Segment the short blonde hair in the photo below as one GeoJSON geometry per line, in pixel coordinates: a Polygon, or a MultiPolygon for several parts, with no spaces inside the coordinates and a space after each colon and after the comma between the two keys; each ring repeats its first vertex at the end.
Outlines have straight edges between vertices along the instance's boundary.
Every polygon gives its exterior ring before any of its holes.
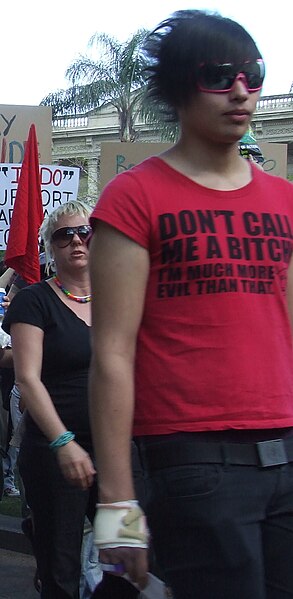
{"type": "Polygon", "coordinates": [[[48,273],[52,267],[53,260],[51,239],[55,228],[55,226],[61,216],[65,215],[72,216],[79,215],[85,218],[89,219],[92,209],[90,205],[83,201],[79,200],[71,200],[66,203],[59,206],[46,217],[43,222],[40,229],[40,234],[43,241],[46,258],[46,272],[48,273]]]}

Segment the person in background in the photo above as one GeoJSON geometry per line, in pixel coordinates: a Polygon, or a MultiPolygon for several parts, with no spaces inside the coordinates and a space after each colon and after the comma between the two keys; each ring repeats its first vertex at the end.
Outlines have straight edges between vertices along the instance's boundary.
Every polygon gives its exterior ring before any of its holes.
{"type": "MultiPolygon", "coordinates": [[[[41,584],[41,599],[79,599],[80,556],[85,516],[92,522],[98,493],[94,484],[95,472],[90,428],[88,416],[87,384],[90,353],[91,300],[88,266],[88,249],[87,244],[91,231],[89,221],[90,207],[80,201],[71,201],[59,207],[46,218],[41,228],[41,235],[44,241],[48,266],[54,262],[55,276],[20,290],[13,299],[4,319],[3,328],[11,334],[16,384],[25,406],[25,430],[20,449],[19,468],[24,483],[27,502],[32,511],[34,527],[34,547],[41,584]]],[[[109,578],[110,591],[105,581],[100,598],[116,597],[115,592],[111,593],[112,578],[109,578]]]]}
{"type": "MultiPolygon", "coordinates": [[[[2,498],[2,493],[7,497],[19,497],[20,492],[16,484],[17,456],[17,450],[9,444],[13,428],[13,420],[10,409],[10,394],[13,383],[13,368],[12,353],[8,342],[10,338],[6,335],[4,339],[7,351],[3,351],[2,360],[0,356],[0,381],[2,404],[5,411],[1,420],[3,430],[1,431],[2,445],[5,450],[2,455],[3,487],[0,495],[2,498]]],[[[0,287],[8,290],[11,286],[12,282],[16,275],[15,271],[11,268],[6,268],[4,261],[1,262],[0,269],[3,271],[0,277],[0,287]]],[[[6,302],[3,302],[3,307],[6,308],[6,302]]],[[[1,338],[3,338],[3,331],[1,331],[1,338]]]]}
{"type": "Polygon", "coordinates": [[[282,599],[293,595],[293,384],[291,323],[293,319],[293,187],[288,181],[268,175],[239,155],[238,142],[247,130],[261,92],[265,70],[263,59],[253,39],[239,23],[204,11],[190,10],[176,12],[149,35],[144,49],[149,59],[149,95],[172,117],[179,121],[180,133],[179,142],[158,157],[152,157],[113,179],[103,191],[90,220],[94,231],[90,247],[90,267],[92,290],[92,360],[90,374],[90,411],[99,479],[100,498],[95,523],[95,541],[108,568],[126,573],[143,587],[147,580],[147,532],[142,511],[136,503],[130,464],[130,439],[134,434],[148,478],[149,494],[146,512],[157,561],[176,599],[282,599]]]}
{"type": "Polygon", "coordinates": [[[247,159],[252,161],[260,167],[258,168],[263,168],[264,158],[263,154],[254,137],[251,127],[249,129],[239,141],[239,152],[241,156],[247,159]]]}
{"type": "Polygon", "coordinates": [[[0,501],[3,495],[6,497],[19,497],[19,491],[15,483],[15,472],[17,455],[13,448],[11,448],[9,442],[11,435],[11,420],[9,412],[9,394],[11,387],[9,387],[9,381],[12,380],[10,375],[13,371],[13,362],[12,353],[10,345],[6,345],[0,349],[0,391],[1,395],[0,418],[0,501]]]}
{"type": "MultiPolygon", "coordinates": [[[[11,443],[11,439],[18,428],[23,412],[24,408],[20,406],[21,398],[19,390],[14,381],[14,372],[12,368],[9,370],[2,370],[2,393],[6,403],[6,408],[9,412],[9,443],[7,451],[7,457],[3,463],[7,473],[7,485],[4,484],[4,494],[8,496],[21,498],[21,511],[23,518],[29,517],[29,510],[26,500],[22,480],[17,471],[18,469],[17,463],[18,459],[19,448],[16,442],[11,443]],[[18,475],[18,488],[14,486],[15,471],[18,475]]],[[[7,310],[13,298],[21,288],[22,290],[29,285],[21,276],[11,269],[7,269],[10,273],[10,282],[7,286],[7,292],[3,303],[5,310],[7,310]]],[[[46,263],[45,252],[42,251],[39,258],[40,262],[40,277],[42,281],[50,275],[46,272],[46,263]]],[[[24,527],[28,523],[23,523],[24,527]]],[[[7,270],[5,273],[7,277],[7,270]]]]}
{"type": "Polygon", "coordinates": [[[3,458],[3,495],[6,497],[18,498],[20,496],[19,481],[16,482],[17,478],[17,465],[18,449],[10,445],[10,441],[13,434],[13,430],[15,425],[15,421],[13,422],[15,416],[14,412],[12,417],[10,406],[10,399],[11,389],[13,385],[13,362],[12,359],[8,369],[2,366],[0,360],[1,376],[1,391],[3,406],[7,413],[6,440],[5,446],[6,448],[6,454],[3,458]]]}
{"type": "Polygon", "coordinates": [[[11,334],[15,375],[15,380],[26,409],[25,431],[20,450],[19,467],[24,484],[27,501],[33,513],[34,523],[34,546],[42,585],[41,598],[77,597],[79,582],[79,558],[85,514],[94,503],[96,499],[92,484],[95,472],[90,456],[91,442],[87,412],[86,392],[87,386],[87,364],[90,356],[89,339],[90,311],[89,303],[88,252],[86,242],[90,233],[88,221],[89,208],[81,202],[70,202],[51,213],[42,226],[41,234],[45,242],[49,262],[54,259],[56,267],[56,276],[18,291],[11,303],[3,323],[3,328],[11,334]]]}

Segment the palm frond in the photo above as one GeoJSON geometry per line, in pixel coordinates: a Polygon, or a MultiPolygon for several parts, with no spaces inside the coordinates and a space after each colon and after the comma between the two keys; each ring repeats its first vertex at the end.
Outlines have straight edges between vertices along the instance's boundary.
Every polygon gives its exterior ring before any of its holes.
{"type": "Polygon", "coordinates": [[[105,78],[109,77],[109,72],[103,64],[99,64],[94,61],[88,57],[81,56],[74,62],[70,65],[66,71],[65,75],[68,80],[72,85],[86,83],[90,83],[96,81],[100,78],[105,78]]]}
{"type": "Polygon", "coordinates": [[[177,127],[165,121],[163,107],[156,107],[146,96],[147,59],[142,47],[148,32],[144,29],[140,29],[123,43],[105,33],[95,33],[88,42],[92,52],[91,56],[80,55],[66,70],[66,77],[71,85],[68,89],[54,92],[44,98],[40,104],[52,106],[54,116],[70,114],[81,114],[94,110],[98,110],[107,103],[111,104],[116,109],[120,126],[120,139],[133,141],[138,136],[135,127],[135,120],[138,116],[161,131],[162,138],[175,140],[177,133],[177,127]]]}

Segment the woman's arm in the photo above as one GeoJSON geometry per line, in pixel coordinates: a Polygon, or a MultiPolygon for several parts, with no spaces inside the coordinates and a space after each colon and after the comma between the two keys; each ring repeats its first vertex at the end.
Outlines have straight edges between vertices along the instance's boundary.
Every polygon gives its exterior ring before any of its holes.
{"type": "MultiPolygon", "coordinates": [[[[41,374],[43,354],[43,341],[44,333],[40,328],[26,323],[12,323],[11,328],[11,334],[15,374],[15,379],[25,405],[34,421],[50,442],[66,431],[65,427],[56,410],[49,394],[41,380],[41,374]]],[[[84,488],[91,484],[93,479],[94,469],[87,453],[76,442],[72,441],[57,450],[58,461],[66,478],[84,488]]]]}
{"type": "Polygon", "coordinates": [[[26,406],[35,422],[50,442],[66,430],[64,426],[56,412],[50,397],[46,389],[41,381],[41,373],[43,350],[43,331],[38,327],[23,323],[16,323],[11,325],[11,338],[12,340],[16,381],[26,406]]]}

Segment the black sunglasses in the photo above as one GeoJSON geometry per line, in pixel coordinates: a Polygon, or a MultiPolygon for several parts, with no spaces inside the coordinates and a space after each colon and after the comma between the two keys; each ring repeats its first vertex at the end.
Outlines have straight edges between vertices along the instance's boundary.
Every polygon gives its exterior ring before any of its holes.
{"type": "Polygon", "coordinates": [[[242,80],[250,94],[260,90],[262,86],[265,74],[265,67],[264,62],[261,58],[253,62],[245,62],[241,64],[226,63],[222,64],[202,64],[199,68],[197,85],[200,91],[211,93],[224,93],[231,90],[236,80],[242,80]]]}
{"type": "Polygon", "coordinates": [[[63,227],[58,229],[54,231],[51,237],[52,242],[56,243],[57,247],[61,248],[65,248],[71,243],[73,239],[75,234],[78,235],[79,239],[83,242],[87,242],[92,233],[92,229],[90,225],[79,225],[81,226],[69,227],[63,227]]]}

